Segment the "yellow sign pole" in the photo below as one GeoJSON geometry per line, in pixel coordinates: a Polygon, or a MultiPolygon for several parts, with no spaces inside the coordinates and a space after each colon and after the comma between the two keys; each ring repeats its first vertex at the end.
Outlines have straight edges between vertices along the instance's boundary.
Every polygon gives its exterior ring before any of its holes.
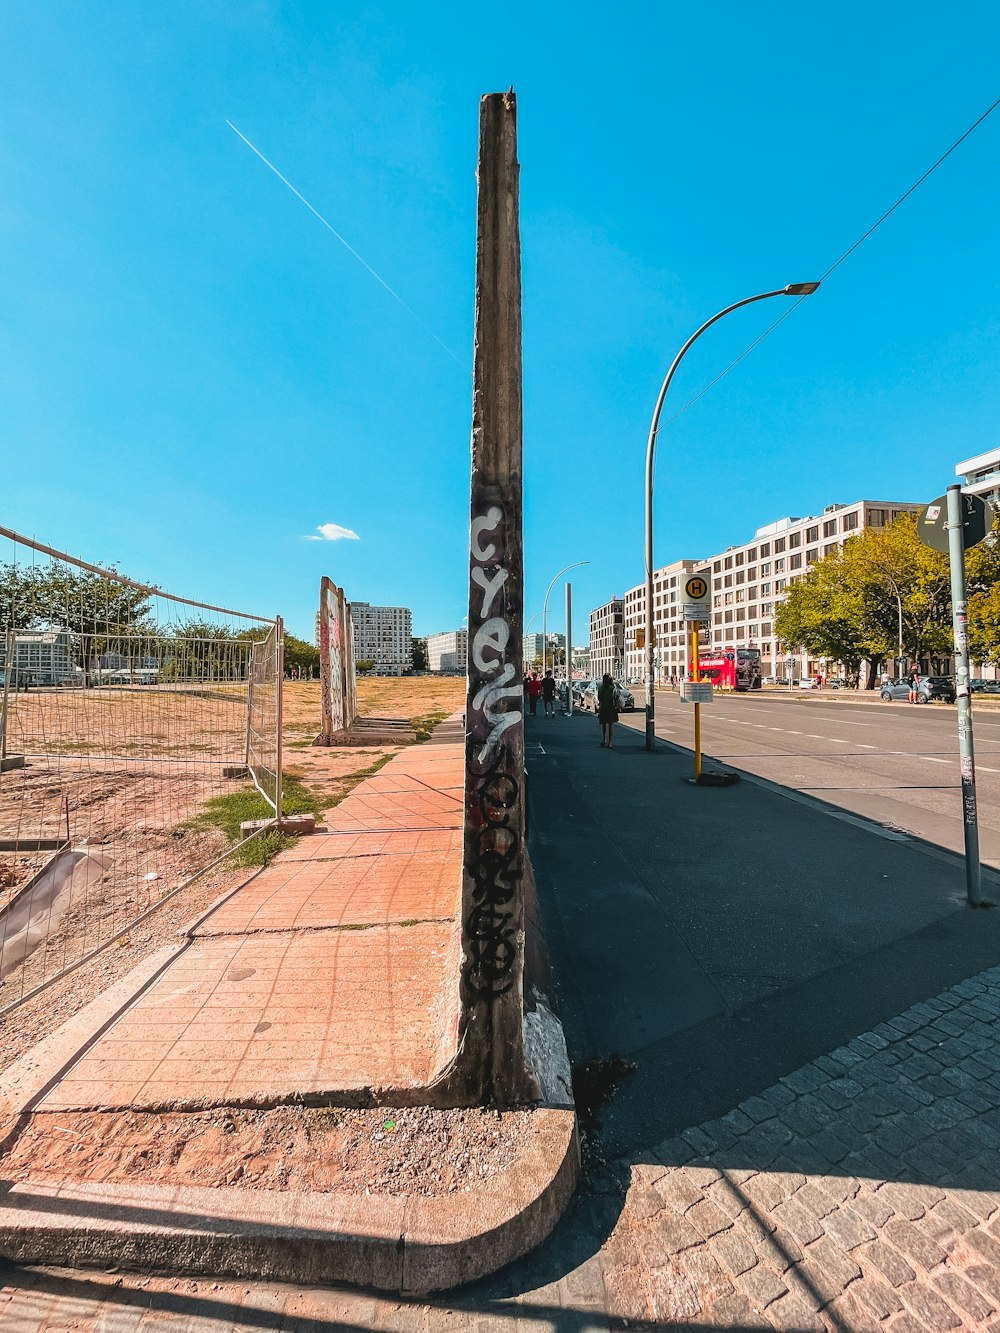
{"type": "MultiPolygon", "coordinates": [[[[695,758],[694,771],[695,781],[701,777],[702,769],[700,710],[700,703],[694,702],[694,754],[695,758]]],[[[692,637],[692,674],[695,684],[699,679],[699,625],[695,622],[690,625],[692,637]]]]}

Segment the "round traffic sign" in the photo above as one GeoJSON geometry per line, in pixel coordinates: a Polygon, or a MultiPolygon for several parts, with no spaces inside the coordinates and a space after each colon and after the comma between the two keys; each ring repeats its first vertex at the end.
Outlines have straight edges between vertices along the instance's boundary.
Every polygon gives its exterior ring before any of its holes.
{"type": "Polygon", "coordinates": [[[695,575],[688,578],[685,584],[685,595],[692,600],[701,600],[708,594],[708,584],[705,578],[699,575],[695,575]]]}
{"type": "MultiPolygon", "coordinates": [[[[920,512],[917,523],[919,537],[927,545],[943,554],[949,554],[949,539],[947,525],[947,496],[938,498],[920,512]]],[[[963,494],[960,498],[961,507],[963,548],[968,549],[984,539],[990,528],[990,518],[986,503],[978,496],[963,494]]]]}

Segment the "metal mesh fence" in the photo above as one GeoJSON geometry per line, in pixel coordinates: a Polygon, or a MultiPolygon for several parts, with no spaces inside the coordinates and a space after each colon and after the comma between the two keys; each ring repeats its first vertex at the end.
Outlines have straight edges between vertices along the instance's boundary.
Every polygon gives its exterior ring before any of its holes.
{"type": "Polygon", "coordinates": [[[0,1012],[10,1008],[111,941],[231,849],[227,835],[203,819],[207,803],[253,782],[276,812],[280,807],[281,626],[275,622],[171,596],[0,529],[0,1012]]]}

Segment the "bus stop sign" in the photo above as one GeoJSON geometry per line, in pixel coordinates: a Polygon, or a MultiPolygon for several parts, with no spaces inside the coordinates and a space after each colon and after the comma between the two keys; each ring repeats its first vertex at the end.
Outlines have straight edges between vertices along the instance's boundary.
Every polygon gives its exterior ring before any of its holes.
{"type": "MultiPolygon", "coordinates": [[[[939,497],[920,512],[917,523],[918,535],[926,545],[946,556],[949,552],[947,521],[947,497],[939,497]]],[[[968,550],[983,540],[991,528],[988,506],[980,497],[973,495],[961,495],[961,504],[963,523],[962,535],[964,549],[968,550]]]]}
{"type": "Polygon", "coordinates": [[[687,577],[683,586],[682,609],[682,617],[685,622],[706,624],[711,622],[710,592],[708,580],[703,574],[694,574],[687,577]]]}

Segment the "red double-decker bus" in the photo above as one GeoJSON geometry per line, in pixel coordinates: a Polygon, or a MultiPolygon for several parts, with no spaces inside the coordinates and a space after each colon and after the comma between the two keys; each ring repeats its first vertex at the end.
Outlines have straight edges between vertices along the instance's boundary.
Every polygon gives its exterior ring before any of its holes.
{"type": "Polygon", "coordinates": [[[716,688],[727,688],[742,692],[761,689],[762,684],[761,667],[761,653],[759,649],[747,647],[728,647],[721,651],[699,656],[699,679],[710,681],[716,688]]]}

